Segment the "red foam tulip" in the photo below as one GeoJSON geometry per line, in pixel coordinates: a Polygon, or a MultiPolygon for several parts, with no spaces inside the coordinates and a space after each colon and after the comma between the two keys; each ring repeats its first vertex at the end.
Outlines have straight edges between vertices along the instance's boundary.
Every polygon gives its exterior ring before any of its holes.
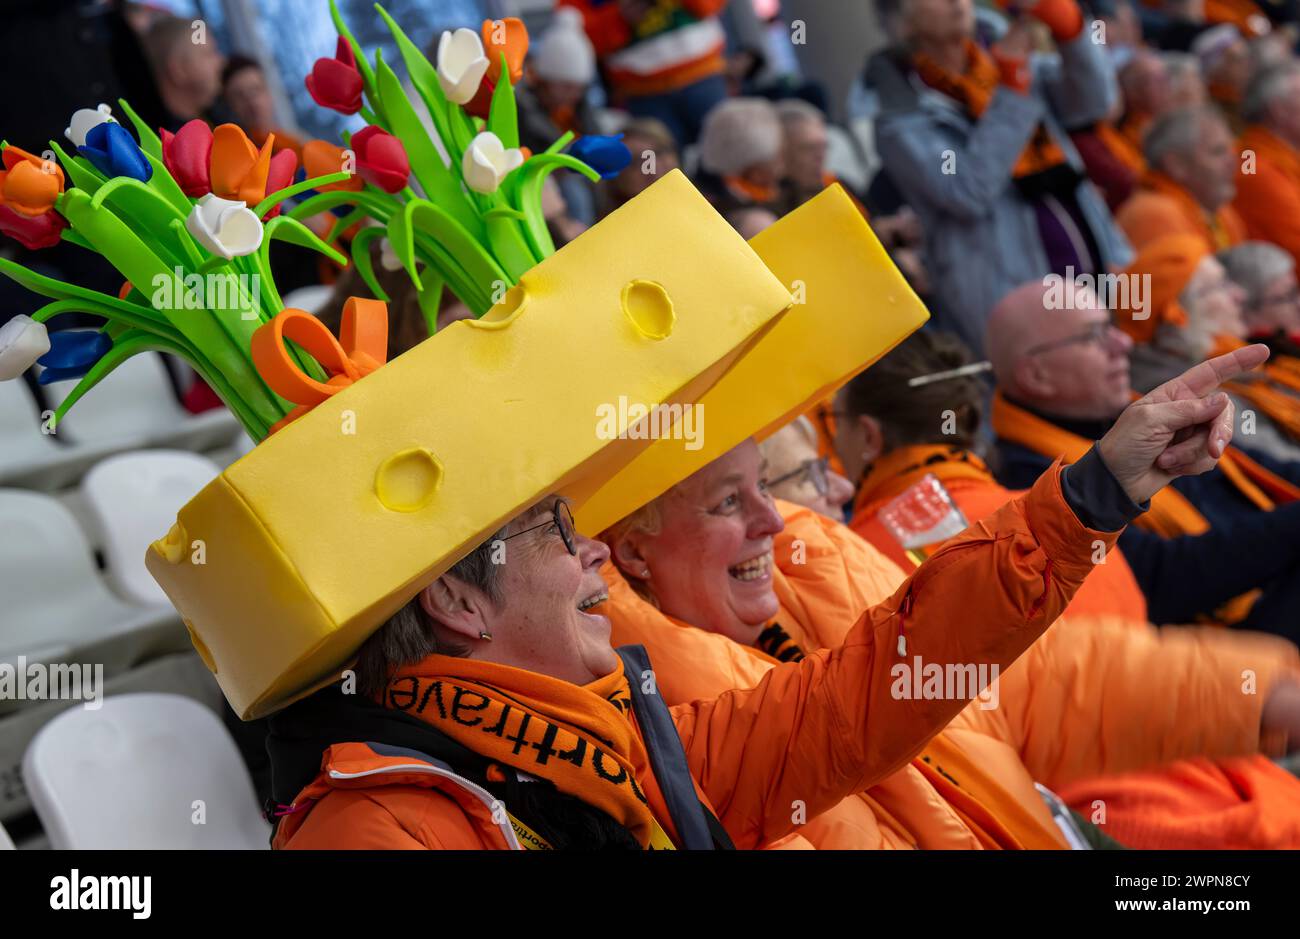
{"type": "MultiPolygon", "coordinates": [[[[269,195],[291,185],[298,165],[297,155],[292,150],[286,149],[273,155],[270,161],[265,193],[269,195]]],[[[280,213],[283,203],[279,203],[270,210],[264,218],[268,219],[273,218],[280,213]]]]}
{"type": "Polygon", "coordinates": [[[186,195],[192,198],[199,198],[211,192],[210,159],[213,143],[213,131],[202,119],[194,119],[184,124],[175,135],[161,128],[161,136],[164,165],[186,195]]]}
{"type": "Polygon", "coordinates": [[[356,114],[362,106],[363,79],[357,67],[356,60],[350,44],[344,37],[339,37],[335,57],[317,59],[305,81],[306,87],[314,101],[321,106],[347,114],[356,114]]]}
{"type": "Polygon", "coordinates": [[[62,231],[68,227],[67,221],[55,211],[51,210],[34,217],[24,216],[14,211],[6,205],[0,205],[0,232],[16,240],[29,250],[37,250],[53,246],[60,241],[62,231]]]}
{"type": "Polygon", "coordinates": [[[401,141],[381,128],[371,125],[351,137],[351,147],[356,155],[356,169],[363,179],[388,193],[395,193],[406,187],[410,172],[409,160],[401,141]]]}

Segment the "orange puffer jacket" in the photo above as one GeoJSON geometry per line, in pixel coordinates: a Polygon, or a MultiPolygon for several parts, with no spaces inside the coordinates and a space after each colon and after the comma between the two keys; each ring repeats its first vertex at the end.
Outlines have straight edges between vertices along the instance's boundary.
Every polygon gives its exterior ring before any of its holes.
{"type": "MultiPolygon", "coordinates": [[[[799,829],[801,836],[817,848],[903,848],[1066,847],[1035,788],[1035,779],[1053,788],[1083,776],[1122,771],[1195,753],[1229,754],[1249,752],[1258,746],[1259,697],[1196,727],[1184,721],[1189,702],[1236,691],[1244,659],[1260,669],[1261,688],[1295,660],[1286,645],[1268,640],[1250,648],[1216,648],[1217,631],[1167,633],[1132,629],[1130,623],[1114,616],[1079,619],[1053,627],[1000,681],[996,709],[969,705],[906,766],[799,829]]],[[[779,502],[787,526],[773,544],[778,566],[773,582],[782,608],[776,620],[806,649],[836,645],[857,612],[889,594],[904,576],[900,568],[849,530],[806,509],[779,502]]],[[[722,688],[754,685],[775,663],[760,651],[671,619],[641,600],[611,567],[606,566],[611,598],[605,609],[613,624],[616,643],[641,643],[650,650],[659,689],[669,703],[713,696],[722,688]]],[[[999,583],[993,572],[985,585],[932,600],[951,610],[951,624],[966,624],[968,613],[999,583]]]]}
{"type": "MultiPolygon", "coordinates": [[[[1098,655],[1109,656],[1108,687],[1095,687],[1094,667],[1083,657],[1056,673],[1056,681],[1036,681],[1024,690],[1032,697],[1033,711],[1002,726],[995,713],[967,712],[958,719],[999,736],[1011,733],[1036,778],[1056,790],[1068,804],[1126,846],[1155,849],[1300,848],[1300,781],[1261,754],[1218,759],[1198,757],[1155,768],[1097,777],[1096,769],[1122,770],[1122,764],[1103,760],[1095,748],[1109,746],[1116,735],[1149,734],[1150,758],[1130,765],[1171,760],[1182,744],[1164,737],[1170,724],[1185,734],[1210,726],[1209,735],[1227,740],[1234,725],[1243,742],[1258,736],[1259,711],[1268,689],[1257,684],[1254,694],[1243,695],[1243,675],[1262,666],[1269,682],[1300,667],[1300,656],[1288,642],[1245,632],[1186,627],[1157,630],[1148,624],[1145,600],[1120,550],[1112,550],[1076,594],[1060,623],[1005,678],[1031,680],[1036,654],[1067,622],[1072,630],[1098,630],[1092,638],[1098,655]]],[[[995,512],[1016,494],[990,479],[946,479],[943,485],[969,520],[995,512]]],[[[875,516],[882,500],[859,508],[852,529],[892,557],[910,565],[898,544],[875,516]]],[[[1286,740],[1265,740],[1257,748],[1284,753],[1286,740]]],[[[1003,700],[1018,693],[1004,686],[1003,700]]]]}
{"type": "MultiPolygon", "coordinates": [[[[841,641],[796,662],[768,668],[753,687],[719,683],[705,699],[679,702],[670,710],[698,788],[740,849],[771,844],[796,831],[804,817],[815,818],[855,792],[867,789],[908,763],[924,742],[952,720],[965,702],[948,698],[893,698],[890,672],[901,627],[911,648],[935,663],[978,661],[1005,667],[1021,655],[1060,613],[1091,568],[1092,543],[1099,538],[1111,546],[1117,534],[1092,532],[1079,523],[1061,495],[1058,466],[1047,472],[1031,491],[951,543],[882,603],[844,617],[841,641]],[[960,597],[962,630],[952,629],[956,597],[960,597]]],[[[384,756],[363,743],[335,745],[324,754],[321,774],[301,792],[280,824],[273,843],[279,848],[505,848],[519,844],[473,784],[441,768],[405,755],[384,756]]]]}

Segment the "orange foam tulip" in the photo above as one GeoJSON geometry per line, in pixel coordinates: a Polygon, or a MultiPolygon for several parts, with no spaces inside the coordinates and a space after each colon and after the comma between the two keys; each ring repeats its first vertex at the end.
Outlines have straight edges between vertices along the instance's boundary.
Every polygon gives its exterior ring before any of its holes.
{"type": "Polygon", "coordinates": [[[337,339],[316,316],[299,309],[287,308],[254,331],[250,344],[253,361],[260,376],[275,393],[299,406],[270,428],[272,434],[356,381],[376,370],[386,362],[388,321],[386,304],[377,300],[352,297],[345,303],[337,339]],[[330,376],[325,383],[304,374],[290,353],[286,340],[290,340],[312,355],[330,376]]]}
{"type": "MultiPolygon", "coordinates": [[[[344,171],[344,156],[345,152],[342,148],[323,140],[313,140],[304,145],[302,149],[303,166],[308,179],[344,171]]],[[[364,187],[364,180],[354,171],[353,176],[345,181],[318,186],[318,191],[361,191],[364,187]]]]}
{"type": "Polygon", "coordinates": [[[504,52],[512,86],[520,81],[529,43],[528,31],[522,21],[514,17],[507,17],[500,20],[485,20],[481,27],[482,41],[489,66],[486,75],[487,82],[494,87],[501,75],[501,57],[504,52]]]}
{"type": "Polygon", "coordinates": [[[265,198],[272,153],[273,135],[269,136],[259,152],[241,128],[234,124],[223,124],[214,129],[210,163],[211,189],[218,197],[255,205],[265,198]]]}
{"type": "Polygon", "coordinates": [[[7,146],[0,155],[3,161],[4,171],[0,172],[0,205],[5,205],[18,214],[28,217],[42,216],[53,208],[58,197],[64,190],[65,182],[62,170],[54,161],[44,160],[14,146],[7,146]]]}

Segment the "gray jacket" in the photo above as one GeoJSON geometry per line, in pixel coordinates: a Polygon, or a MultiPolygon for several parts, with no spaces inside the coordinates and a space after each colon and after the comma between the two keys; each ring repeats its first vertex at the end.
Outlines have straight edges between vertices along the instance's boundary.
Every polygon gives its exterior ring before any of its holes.
{"type": "MultiPolygon", "coordinates": [[[[867,77],[878,93],[881,111],[875,128],[878,150],[891,179],[919,215],[925,231],[926,261],[936,295],[936,325],[955,332],[979,353],[984,347],[984,324],[993,306],[1014,287],[1050,273],[1032,204],[1020,195],[1012,180],[1012,168],[1041,120],[1076,169],[1082,172],[1082,161],[1062,127],[1085,127],[1103,118],[1116,98],[1116,81],[1109,59],[1085,32],[1059,49],[1059,55],[1037,56],[1032,61],[1034,80],[1028,96],[1000,87],[979,122],[973,122],[955,102],[903,72],[887,53],[872,61],[867,77]]],[[[1129,264],[1132,252],[1096,188],[1085,180],[1077,190],[1077,200],[1107,269],[1129,264]]]]}

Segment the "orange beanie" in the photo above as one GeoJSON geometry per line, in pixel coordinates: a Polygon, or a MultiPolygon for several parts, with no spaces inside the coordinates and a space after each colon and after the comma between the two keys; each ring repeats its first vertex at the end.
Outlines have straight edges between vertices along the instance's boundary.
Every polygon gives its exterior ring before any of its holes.
{"type": "Polygon", "coordinates": [[[1171,234],[1154,240],[1141,249],[1135,259],[1122,276],[1133,279],[1127,292],[1129,304],[1115,308],[1116,324],[1138,344],[1151,342],[1159,325],[1184,326],[1188,317],[1178,300],[1202,260],[1209,253],[1201,236],[1185,234],[1171,234]],[[1139,290],[1135,283],[1139,277],[1142,286],[1139,290]]]}

